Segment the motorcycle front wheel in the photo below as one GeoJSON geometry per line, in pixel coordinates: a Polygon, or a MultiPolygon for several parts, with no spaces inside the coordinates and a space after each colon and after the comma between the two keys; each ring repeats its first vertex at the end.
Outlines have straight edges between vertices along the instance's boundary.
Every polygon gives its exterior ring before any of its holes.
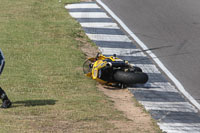
{"type": "Polygon", "coordinates": [[[140,72],[134,72],[128,71],[126,72],[121,70],[117,70],[114,74],[113,76],[114,76],[115,81],[120,82],[118,83],[129,84],[145,84],[148,80],[148,75],[146,73],[140,72]]]}

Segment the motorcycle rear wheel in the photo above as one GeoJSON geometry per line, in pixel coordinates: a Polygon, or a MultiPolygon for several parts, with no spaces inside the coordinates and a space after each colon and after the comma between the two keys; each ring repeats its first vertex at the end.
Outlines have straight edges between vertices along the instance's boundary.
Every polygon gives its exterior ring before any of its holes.
{"type": "Polygon", "coordinates": [[[113,74],[115,80],[120,83],[127,84],[145,84],[148,80],[148,75],[146,73],[140,72],[134,72],[128,71],[126,72],[124,71],[119,70],[115,72],[114,75],[113,74]]]}

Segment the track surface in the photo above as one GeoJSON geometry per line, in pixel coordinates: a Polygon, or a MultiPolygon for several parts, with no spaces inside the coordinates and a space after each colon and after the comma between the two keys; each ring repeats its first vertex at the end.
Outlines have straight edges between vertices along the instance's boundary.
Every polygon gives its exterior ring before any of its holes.
{"type": "Polygon", "coordinates": [[[198,0],[148,0],[101,0],[132,30],[149,48],[160,48],[153,51],[162,62],[183,85],[187,92],[191,94],[195,100],[200,103],[200,84],[199,80],[200,74],[200,53],[199,55],[200,47],[200,1],[198,0]]]}

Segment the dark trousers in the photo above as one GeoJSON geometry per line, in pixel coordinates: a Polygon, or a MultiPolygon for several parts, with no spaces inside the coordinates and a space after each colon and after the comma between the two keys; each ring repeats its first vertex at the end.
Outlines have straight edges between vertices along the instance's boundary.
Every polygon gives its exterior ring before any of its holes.
{"type": "Polygon", "coordinates": [[[4,90],[0,87],[0,99],[2,99],[2,101],[7,100],[8,100],[8,98],[4,90]]]}

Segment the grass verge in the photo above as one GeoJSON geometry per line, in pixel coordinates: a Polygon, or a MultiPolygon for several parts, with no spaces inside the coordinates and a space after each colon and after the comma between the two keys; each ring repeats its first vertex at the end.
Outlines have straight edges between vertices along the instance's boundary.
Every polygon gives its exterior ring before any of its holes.
{"type": "Polygon", "coordinates": [[[13,103],[13,107],[9,109],[0,109],[0,132],[96,132],[119,131],[111,121],[119,121],[124,122],[128,121],[120,111],[115,110],[112,102],[101,92],[97,91],[95,82],[85,77],[82,73],[82,64],[85,60],[85,56],[80,49],[83,40],[88,43],[88,41],[79,24],[72,19],[64,8],[64,4],[67,3],[77,2],[80,0],[63,0],[59,4],[58,0],[19,0],[21,1],[12,0],[8,1],[0,0],[0,47],[4,53],[6,60],[6,65],[0,81],[2,89],[3,87],[13,103]]]}

